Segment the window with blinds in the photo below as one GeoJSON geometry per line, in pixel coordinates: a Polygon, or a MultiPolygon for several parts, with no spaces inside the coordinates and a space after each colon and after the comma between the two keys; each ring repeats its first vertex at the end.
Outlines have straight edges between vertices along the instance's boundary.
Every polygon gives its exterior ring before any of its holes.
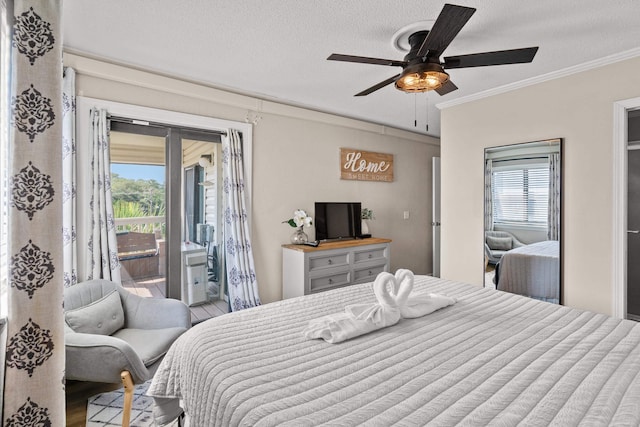
{"type": "Polygon", "coordinates": [[[548,221],[549,170],[547,165],[536,165],[529,167],[522,167],[517,169],[493,170],[492,177],[493,219],[495,224],[528,226],[533,227],[547,227],[548,221]]]}

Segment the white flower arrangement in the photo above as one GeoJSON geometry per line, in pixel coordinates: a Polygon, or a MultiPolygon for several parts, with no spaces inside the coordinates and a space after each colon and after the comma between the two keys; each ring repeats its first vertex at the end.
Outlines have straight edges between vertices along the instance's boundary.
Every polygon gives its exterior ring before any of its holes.
{"type": "Polygon", "coordinates": [[[283,223],[288,223],[292,227],[296,228],[306,226],[304,227],[308,227],[312,225],[312,218],[303,210],[299,209],[294,211],[293,218],[283,221],[283,223]]]}
{"type": "Polygon", "coordinates": [[[362,208],[361,211],[361,219],[366,220],[370,220],[374,219],[374,214],[372,210],[367,208],[362,208]]]}

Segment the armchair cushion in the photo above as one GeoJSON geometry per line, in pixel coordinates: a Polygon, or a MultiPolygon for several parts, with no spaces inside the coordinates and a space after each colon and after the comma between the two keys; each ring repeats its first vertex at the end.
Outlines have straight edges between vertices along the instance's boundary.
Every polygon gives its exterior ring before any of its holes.
{"type": "Polygon", "coordinates": [[[123,327],[125,323],[124,313],[121,301],[120,295],[115,289],[105,296],[90,304],[82,307],[66,311],[65,316],[66,323],[77,333],[81,333],[105,335],[110,335],[123,327]]]}
{"type": "Polygon", "coordinates": [[[122,329],[113,334],[113,337],[123,340],[131,346],[143,362],[145,366],[150,366],[165,355],[171,345],[180,335],[186,331],[187,328],[177,327],[162,329],[122,329]]]}
{"type": "Polygon", "coordinates": [[[124,370],[130,371],[136,383],[145,381],[152,376],[132,347],[126,342],[112,336],[67,332],[65,336],[66,370],[65,374],[67,379],[85,381],[112,383],[117,383],[120,378],[120,373],[124,370]]]}
{"type": "Polygon", "coordinates": [[[498,250],[507,251],[513,248],[513,242],[511,237],[502,237],[486,236],[486,241],[488,245],[491,250],[498,250]]]}

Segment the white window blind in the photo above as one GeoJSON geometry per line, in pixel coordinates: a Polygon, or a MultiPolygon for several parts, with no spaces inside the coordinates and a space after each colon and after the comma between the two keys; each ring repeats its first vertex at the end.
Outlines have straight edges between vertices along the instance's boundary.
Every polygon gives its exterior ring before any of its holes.
{"type": "Polygon", "coordinates": [[[494,170],[492,178],[493,215],[495,224],[531,226],[536,227],[547,227],[548,219],[548,207],[549,173],[547,165],[537,165],[530,167],[510,168],[503,170],[494,170]]]}

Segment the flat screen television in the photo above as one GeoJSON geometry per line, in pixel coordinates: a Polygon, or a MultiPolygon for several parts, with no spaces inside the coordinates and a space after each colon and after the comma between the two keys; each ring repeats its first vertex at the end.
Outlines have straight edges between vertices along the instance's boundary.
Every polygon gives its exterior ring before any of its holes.
{"type": "Polygon", "coordinates": [[[354,239],[361,236],[361,202],[315,202],[315,219],[316,239],[320,241],[323,240],[354,239]]]}

